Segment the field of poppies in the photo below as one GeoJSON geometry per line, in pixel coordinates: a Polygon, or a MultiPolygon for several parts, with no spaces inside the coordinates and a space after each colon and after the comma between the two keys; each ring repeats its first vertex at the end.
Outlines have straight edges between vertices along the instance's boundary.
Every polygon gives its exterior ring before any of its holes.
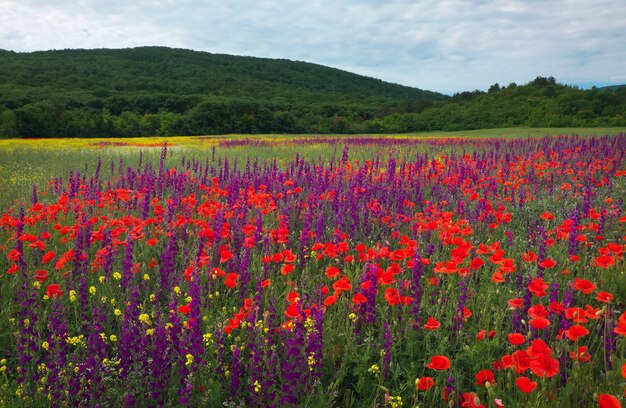
{"type": "Polygon", "coordinates": [[[60,171],[40,171],[45,181],[21,186],[16,175],[4,179],[0,212],[0,406],[68,406],[393,407],[620,407],[626,392],[626,134],[611,135],[510,138],[453,138],[369,137],[268,139],[230,138],[211,140],[211,147],[188,149],[159,141],[151,145],[93,144],[90,154],[58,150],[60,171]],[[22,193],[9,189],[13,179],[22,193]]]}

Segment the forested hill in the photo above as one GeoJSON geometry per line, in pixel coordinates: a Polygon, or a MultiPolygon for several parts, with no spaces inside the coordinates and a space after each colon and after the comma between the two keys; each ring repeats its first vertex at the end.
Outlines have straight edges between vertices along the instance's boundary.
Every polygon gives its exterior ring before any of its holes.
{"type": "Polygon", "coordinates": [[[554,77],[538,77],[525,84],[492,85],[487,91],[461,92],[450,97],[436,93],[390,83],[311,63],[225,55],[161,47],[144,47],[131,49],[68,50],[21,53],[0,50],[0,137],[92,137],[158,135],[192,135],[238,133],[387,133],[438,130],[458,130],[517,126],[550,127],[626,126],[626,86],[584,90],[558,83],[554,77]]]}
{"type": "Polygon", "coordinates": [[[0,110],[4,111],[2,126],[4,132],[19,136],[98,136],[118,134],[169,133],[201,134],[205,133],[319,131],[341,131],[347,122],[357,120],[362,121],[396,112],[419,112],[447,96],[436,93],[394,84],[332,68],[305,62],[225,55],[161,47],[143,47],[131,49],[63,50],[26,53],[0,51],[0,110]]]}

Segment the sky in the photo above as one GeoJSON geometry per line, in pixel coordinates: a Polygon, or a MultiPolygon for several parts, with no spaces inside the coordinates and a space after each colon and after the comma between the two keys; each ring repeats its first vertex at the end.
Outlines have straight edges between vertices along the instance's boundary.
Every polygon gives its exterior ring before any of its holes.
{"type": "Polygon", "coordinates": [[[191,0],[0,0],[0,48],[20,52],[73,48],[122,48],[151,45],[176,47],[217,53],[307,61],[333,67],[399,84],[450,94],[477,89],[485,90],[492,84],[526,83],[538,76],[554,76],[558,82],[583,87],[626,84],[626,0],[307,0],[213,0],[209,1],[191,0]]]}

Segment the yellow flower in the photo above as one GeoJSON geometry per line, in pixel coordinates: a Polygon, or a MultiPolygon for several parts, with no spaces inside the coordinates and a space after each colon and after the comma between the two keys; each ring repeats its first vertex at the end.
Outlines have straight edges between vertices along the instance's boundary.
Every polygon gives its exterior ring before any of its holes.
{"type": "Polygon", "coordinates": [[[151,302],[154,302],[155,300],[155,294],[151,294],[149,298],[151,302]]]}
{"type": "Polygon", "coordinates": [[[253,383],[254,387],[254,391],[258,393],[261,389],[262,388],[260,382],[259,384],[258,380],[255,380],[254,385],[253,383]]]}
{"type": "Polygon", "coordinates": [[[95,294],[97,290],[95,286],[90,286],[89,290],[90,294],[94,295],[95,294]]]}
{"type": "Polygon", "coordinates": [[[106,279],[105,276],[100,276],[99,279],[99,281],[101,284],[104,283],[105,279],[106,279]]]}
{"type": "Polygon", "coordinates": [[[116,316],[120,316],[122,314],[120,310],[119,309],[115,309],[114,312],[114,313],[116,316]]]}
{"type": "Polygon", "coordinates": [[[121,274],[118,272],[114,272],[113,274],[113,278],[116,280],[120,280],[121,278],[121,274]]]}
{"type": "Polygon", "coordinates": [[[142,313],[141,315],[140,313],[138,320],[143,323],[146,324],[150,324],[150,316],[146,313],[142,313]]]}
{"type": "Polygon", "coordinates": [[[44,341],[41,346],[43,349],[48,350],[49,350],[49,343],[45,341],[44,341]]]}
{"type": "Polygon", "coordinates": [[[143,280],[145,281],[149,281],[150,279],[150,277],[147,273],[143,275],[143,280]]]}
{"type": "Polygon", "coordinates": [[[179,295],[181,291],[180,287],[176,286],[175,285],[174,289],[173,289],[176,294],[179,295]]]}
{"type": "Polygon", "coordinates": [[[74,302],[76,299],[76,291],[74,290],[70,290],[69,294],[69,298],[71,302],[74,302]]]}
{"type": "Polygon", "coordinates": [[[117,336],[113,334],[112,333],[109,337],[109,340],[112,342],[116,342],[117,340],[117,336]]]}
{"type": "Polygon", "coordinates": [[[186,354],[186,358],[187,360],[185,364],[187,366],[192,364],[194,360],[194,356],[191,354],[186,354]]]}

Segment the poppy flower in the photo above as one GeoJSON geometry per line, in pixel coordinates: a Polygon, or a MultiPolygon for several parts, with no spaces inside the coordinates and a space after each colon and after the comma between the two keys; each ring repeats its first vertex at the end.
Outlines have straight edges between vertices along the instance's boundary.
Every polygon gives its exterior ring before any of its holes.
{"type": "Polygon", "coordinates": [[[287,308],[285,311],[285,316],[289,318],[295,318],[300,316],[300,311],[298,307],[297,303],[291,303],[287,308]]]}
{"type": "Polygon", "coordinates": [[[188,305],[179,305],[178,308],[179,312],[183,314],[188,314],[191,310],[191,304],[186,304],[188,305]]]}
{"type": "Polygon", "coordinates": [[[228,273],[226,276],[225,281],[225,285],[230,288],[233,288],[237,286],[237,282],[238,276],[236,273],[228,273]]]}
{"type": "Polygon", "coordinates": [[[477,257],[471,261],[469,266],[470,266],[471,269],[476,270],[483,266],[485,263],[481,258],[477,257]]]}
{"type": "Polygon", "coordinates": [[[8,259],[13,261],[17,261],[21,255],[22,253],[16,249],[12,249],[9,253],[8,255],[8,259]]]}
{"type": "Polygon", "coordinates": [[[531,358],[527,351],[523,350],[518,350],[511,355],[511,363],[517,373],[523,373],[530,368],[530,364],[531,358]]]}
{"type": "Polygon", "coordinates": [[[535,278],[530,282],[528,286],[528,290],[535,296],[538,297],[542,297],[547,296],[547,294],[546,290],[549,287],[547,283],[543,281],[543,278],[539,277],[540,278],[535,278]]]}
{"type": "Polygon", "coordinates": [[[39,283],[44,282],[48,277],[48,271],[46,270],[37,270],[34,277],[39,283]]]}
{"type": "Polygon", "coordinates": [[[596,288],[597,286],[590,281],[585,279],[574,278],[574,288],[579,291],[585,294],[589,294],[593,292],[596,288]]]}
{"type": "Polygon", "coordinates": [[[609,394],[600,394],[598,398],[598,407],[601,408],[621,408],[621,404],[618,399],[614,396],[609,394]]]}
{"type": "Polygon", "coordinates": [[[549,357],[552,353],[552,351],[545,342],[541,339],[537,339],[532,341],[531,346],[525,351],[533,358],[537,358],[543,356],[549,357]]]}
{"type": "Polygon", "coordinates": [[[552,259],[548,257],[543,261],[537,264],[543,268],[547,269],[551,269],[555,267],[557,264],[557,262],[552,259]]]}
{"type": "Polygon", "coordinates": [[[394,287],[390,287],[385,290],[384,297],[388,304],[391,305],[395,305],[399,303],[400,301],[399,293],[398,293],[397,289],[393,288],[394,287]]]}
{"type": "Polygon", "coordinates": [[[594,258],[593,266],[594,265],[605,269],[615,264],[615,258],[611,256],[607,255],[601,255],[601,256],[594,258]]]}
{"type": "Polygon", "coordinates": [[[516,378],[515,382],[517,386],[522,392],[527,394],[532,392],[537,386],[537,382],[531,381],[528,377],[522,376],[517,378],[516,378]]]}
{"type": "Polygon", "coordinates": [[[597,293],[596,300],[597,300],[604,303],[612,303],[614,297],[611,293],[602,291],[597,293]]]}
{"type": "Polygon", "coordinates": [[[51,260],[55,257],[55,253],[52,251],[48,251],[47,253],[43,255],[42,260],[42,264],[45,264],[51,260]]]}
{"type": "Polygon", "coordinates": [[[436,370],[443,371],[448,370],[451,366],[450,361],[446,356],[436,355],[431,358],[431,362],[425,366],[429,368],[436,370]]]}
{"type": "Polygon", "coordinates": [[[531,359],[530,368],[532,372],[538,376],[547,378],[551,377],[555,375],[559,372],[559,364],[558,360],[544,355],[531,359]]]}
{"type": "Polygon", "coordinates": [[[537,260],[538,256],[533,252],[529,252],[525,253],[522,253],[522,259],[526,262],[534,262],[537,260]]]}
{"type": "Polygon", "coordinates": [[[336,302],[337,298],[337,296],[333,295],[328,295],[324,300],[324,305],[328,307],[332,305],[336,302]]]}
{"type": "Polygon", "coordinates": [[[427,321],[424,326],[425,329],[430,330],[436,330],[440,328],[440,322],[439,322],[433,317],[429,317],[427,321]]]}
{"type": "Polygon", "coordinates": [[[292,272],[295,268],[296,267],[292,264],[290,264],[284,263],[281,269],[281,274],[284,276],[292,272]]]}
{"type": "Polygon", "coordinates": [[[511,333],[506,337],[508,337],[508,341],[513,345],[520,345],[524,343],[525,342],[525,338],[522,334],[518,333],[511,333]]]}
{"type": "Polygon", "coordinates": [[[463,400],[461,404],[462,408],[483,408],[485,407],[481,402],[479,397],[475,393],[467,392],[463,394],[463,400]]]}
{"type": "Polygon", "coordinates": [[[542,330],[546,328],[551,324],[549,320],[545,318],[541,317],[537,317],[530,320],[529,323],[534,328],[540,330],[542,330]]]}
{"type": "Polygon", "coordinates": [[[483,386],[488,382],[491,384],[495,384],[495,380],[494,375],[492,371],[488,369],[486,369],[478,372],[475,376],[476,379],[475,384],[483,386]]]}
{"type": "Polygon", "coordinates": [[[577,325],[573,325],[566,330],[565,334],[569,339],[573,341],[577,341],[579,338],[589,334],[589,330],[584,327],[584,326],[576,324],[577,325]]]}
{"type": "Polygon", "coordinates": [[[623,378],[626,378],[626,363],[624,363],[621,368],[621,374],[623,378]]]}
{"type": "Polygon", "coordinates": [[[432,377],[425,376],[427,377],[423,377],[418,380],[416,386],[419,390],[424,391],[429,389],[434,386],[434,381],[432,377]]]}
{"type": "Polygon", "coordinates": [[[270,279],[265,279],[265,280],[261,282],[260,286],[262,287],[260,288],[264,288],[270,286],[271,282],[270,279]]]}
{"type": "Polygon", "coordinates": [[[220,263],[223,263],[234,258],[234,255],[227,249],[222,249],[220,252],[220,263]]]}
{"type": "Polygon", "coordinates": [[[334,279],[339,277],[341,273],[340,269],[335,266],[328,266],[325,271],[325,275],[329,278],[334,279]]]}
{"type": "Polygon", "coordinates": [[[64,292],[60,291],[60,285],[58,284],[50,284],[49,286],[48,284],[46,295],[50,298],[56,297],[60,297],[64,292]]]}
{"type": "Polygon", "coordinates": [[[352,301],[353,303],[358,305],[366,302],[367,300],[367,299],[362,293],[358,293],[353,296],[352,301]]]}
{"type": "Polygon", "coordinates": [[[571,320],[576,323],[586,323],[589,321],[588,320],[586,316],[587,314],[585,309],[578,307],[570,307],[572,308],[567,308],[565,311],[565,315],[567,319],[571,320]]]}
{"type": "Polygon", "coordinates": [[[347,291],[351,290],[352,288],[348,278],[345,276],[336,281],[333,285],[333,288],[336,292],[347,291]]]}

